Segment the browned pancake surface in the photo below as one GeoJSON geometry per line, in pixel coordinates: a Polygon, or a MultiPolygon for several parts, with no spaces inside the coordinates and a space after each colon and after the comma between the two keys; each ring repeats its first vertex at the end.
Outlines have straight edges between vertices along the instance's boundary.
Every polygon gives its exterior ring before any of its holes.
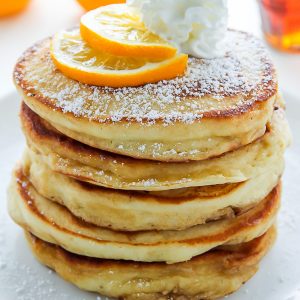
{"type": "Polygon", "coordinates": [[[260,41],[252,35],[243,32],[228,31],[228,40],[225,47],[226,56],[212,60],[191,58],[190,57],[188,71],[185,76],[176,79],[134,88],[114,88],[90,86],[68,79],[56,69],[50,57],[49,48],[50,39],[45,39],[26,51],[16,65],[14,76],[16,83],[24,92],[27,96],[36,98],[50,108],[99,122],[132,122],[145,123],[162,122],[167,124],[178,121],[187,123],[205,118],[223,118],[241,114],[251,109],[255,106],[275,95],[277,91],[277,81],[273,65],[260,41]],[[40,78],[40,70],[35,70],[35,64],[40,68],[44,68],[44,77],[40,78]]]}
{"type": "Polygon", "coordinates": [[[145,299],[150,300],[159,299],[163,300],[170,299],[198,300],[219,298],[235,291],[257,271],[259,262],[273,244],[276,236],[276,231],[273,226],[266,234],[249,242],[238,245],[220,247],[202,255],[198,256],[187,262],[169,265],[162,263],[138,263],[130,261],[102,260],[76,255],[66,251],[59,247],[41,240],[27,232],[26,237],[34,254],[40,261],[56,271],[61,277],[83,289],[100,293],[112,297],[118,297],[126,299],[145,299]]]}

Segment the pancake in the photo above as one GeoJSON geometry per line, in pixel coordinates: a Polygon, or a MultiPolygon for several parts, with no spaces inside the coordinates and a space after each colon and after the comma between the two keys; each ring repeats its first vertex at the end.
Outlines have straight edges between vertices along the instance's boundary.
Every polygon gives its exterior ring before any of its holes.
{"type": "Polygon", "coordinates": [[[9,191],[8,207],[10,215],[15,222],[38,237],[45,241],[56,244],[73,253],[92,257],[110,259],[120,259],[149,262],[156,261],[164,261],[168,263],[174,263],[188,260],[218,246],[226,244],[237,244],[249,241],[263,234],[270,228],[274,221],[279,208],[280,198],[280,184],[272,190],[270,194],[252,209],[232,219],[211,222],[180,231],[139,231],[135,232],[115,231],[87,223],[71,214],[69,210],[39,195],[19,168],[14,174],[9,191]]]}
{"type": "Polygon", "coordinates": [[[139,300],[176,299],[186,300],[215,299],[231,293],[236,290],[256,273],[259,262],[273,244],[276,236],[275,228],[273,227],[259,238],[243,244],[231,246],[226,246],[215,249],[205,254],[198,256],[187,262],[168,265],[161,263],[138,263],[130,261],[119,261],[94,259],[72,254],[59,247],[41,240],[26,232],[27,239],[32,251],[40,262],[55,270],[61,277],[84,290],[96,292],[111,297],[129,300],[139,300]]]}
{"type": "Polygon", "coordinates": [[[268,195],[277,184],[283,171],[283,165],[279,163],[272,166],[267,173],[261,175],[240,183],[188,188],[158,192],[126,191],[109,189],[88,184],[75,180],[67,176],[53,172],[43,163],[32,161],[28,155],[24,155],[22,162],[23,171],[32,183],[39,194],[68,208],[73,214],[87,222],[103,227],[107,227],[117,230],[129,231],[148,230],[181,230],[213,220],[224,218],[231,218],[254,206],[268,195]]]}
{"type": "Polygon", "coordinates": [[[240,182],[256,177],[273,168],[274,164],[283,165],[283,153],[290,139],[290,135],[283,109],[275,106],[272,121],[268,126],[268,130],[263,137],[250,144],[216,158],[202,161],[194,161],[179,163],[166,163],[147,160],[142,160],[116,155],[87,146],[63,135],[58,132],[48,123],[39,117],[23,103],[21,111],[21,120],[24,133],[28,144],[31,149],[30,154],[33,160],[38,160],[45,163],[54,171],[74,178],[83,181],[110,188],[128,190],[158,191],[190,187],[240,182]]]}
{"type": "Polygon", "coordinates": [[[230,151],[252,142],[265,133],[267,123],[271,120],[275,100],[277,96],[277,81],[275,71],[261,41],[246,32],[228,31],[224,57],[213,59],[202,59],[190,58],[186,75],[177,79],[131,88],[116,88],[89,86],[68,78],[55,68],[49,52],[50,39],[43,40],[27,50],[19,60],[15,68],[14,75],[15,84],[23,99],[30,108],[64,134],[93,147],[136,158],[169,161],[204,160],[230,151]]]}

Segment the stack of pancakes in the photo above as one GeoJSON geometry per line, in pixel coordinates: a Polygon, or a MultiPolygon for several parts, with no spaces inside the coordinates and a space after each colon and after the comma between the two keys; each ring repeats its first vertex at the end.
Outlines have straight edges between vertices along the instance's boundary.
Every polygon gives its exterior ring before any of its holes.
{"type": "Polygon", "coordinates": [[[226,45],[226,56],[210,60],[190,58],[187,72],[184,77],[139,87],[115,88],[90,86],[69,79],[55,68],[49,53],[49,39],[43,40],[25,52],[16,65],[14,78],[22,99],[20,118],[28,146],[21,162],[15,170],[9,192],[9,211],[12,218],[25,229],[27,238],[33,252],[40,261],[80,288],[109,296],[130,299],[214,299],[235,291],[257,271],[258,263],[270,248],[276,236],[274,224],[280,203],[280,180],[284,166],[284,152],[290,138],[284,111],[284,104],[278,92],[276,75],[273,66],[260,42],[250,34],[229,30],[226,45]]]}

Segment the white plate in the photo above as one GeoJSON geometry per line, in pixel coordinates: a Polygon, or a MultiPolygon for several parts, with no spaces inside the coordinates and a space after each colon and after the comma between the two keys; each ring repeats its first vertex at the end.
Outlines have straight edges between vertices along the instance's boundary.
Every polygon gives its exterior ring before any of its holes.
{"type": "MultiPolygon", "coordinates": [[[[24,139],[19,128],[18,116],[19,97],[14,93],[0,100],[0,192],[1,196],[0,209],[0,300],[65,300],[70,299],[75,300],[104,299],[92,293],[83,292],[59,278],[55,273],[40,265],[32,256],[24,239],[22,230],[9,219],[6,210],[6,191],[12,169],[16,161],[20,158],[24,145],[24,139]]],[[[287,151],[286,160],[286,171],[284,177],[284,187],[282,207],[279,219],[279,236],[275,246],[262,262],[259,272],[237,292],[226,298],[232,300],[295,300],[300,299],[300,119],[299,115],[300,109],[300,100],[286,94],[288,109],[288,116],[294,137],[293,146],[287,151]]]]}

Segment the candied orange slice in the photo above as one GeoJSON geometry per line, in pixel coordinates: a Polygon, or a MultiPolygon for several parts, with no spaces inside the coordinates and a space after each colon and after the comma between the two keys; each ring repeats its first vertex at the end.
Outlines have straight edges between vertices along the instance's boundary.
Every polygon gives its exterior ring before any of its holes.
{"type": "Polygon", "coordinates": [[[55,35],[52,40],[51,47],[51,55],[58,69],[67,76],[71,78],[87,84],[102,86],[120,87],[129,86],[136,86],[174,78],[183,74],[186,68],[188,56],[185,54],[177,54],[171,58],[164,60],[117,56],[102,52],[90,47],[81,37],[78,29],[71,29],[73,30],[63,31],[55,35]]]}
{"type": "Polygon", "coordinates": [[[87,10],[91,10],[99,7],[102,6],[119,3],[124,3],[127,1],[125,0],[77,0],[77,1],[83,8],[87,10]]]}
{"type": "Polygon", "coordinates": [[[142,21],[140,15],[136,9],[125,4],[117,4],[115,5],[110,5],[98,8],[87,13],[81,17],[81,22],[80,26],[82,38],[92,47],[101,51],[104,51],[114,55],[121,56],[139,57],[159,59],[164,59],[173,57],[176,53],[177,49],[161,38],[148,30],[142,21]]]}

